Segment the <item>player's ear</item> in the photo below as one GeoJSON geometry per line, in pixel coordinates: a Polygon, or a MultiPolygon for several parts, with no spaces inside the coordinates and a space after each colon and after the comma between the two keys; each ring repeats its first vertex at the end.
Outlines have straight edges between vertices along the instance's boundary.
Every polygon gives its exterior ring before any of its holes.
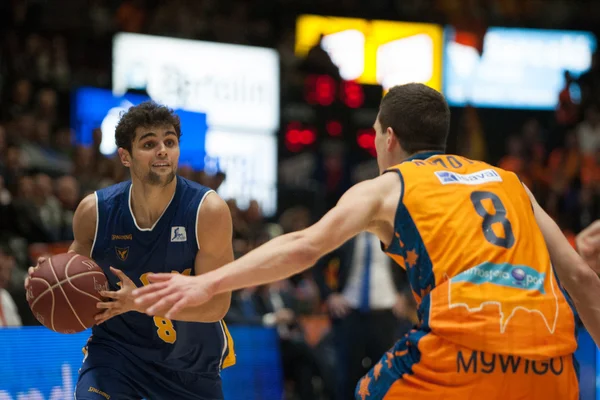
{"type": "Polygon", "coordinates": [[[125,149],[119,146],[118,150],[118,154],[121,161],[124,166],[129,168],[131,164],[131,156],[128,150],[125,149]]]}
{"type": "Polygon", "coordinates": [[[388,127],[385,132],[386,138],[386,151],[391,152],[394,148],[398,142],[396,135],[394,133],[393,129],[390,127],[388,127]]]}

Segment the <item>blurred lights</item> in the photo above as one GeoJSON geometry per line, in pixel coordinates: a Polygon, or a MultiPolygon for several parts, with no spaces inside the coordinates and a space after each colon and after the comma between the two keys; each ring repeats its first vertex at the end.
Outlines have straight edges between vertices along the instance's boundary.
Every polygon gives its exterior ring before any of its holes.
{"type": "Polygon", "coordinates": [[[297,152],[301,150],[306,146],[313,144],[316,140],[316,131],[312,128],[308,128],[302,127],[300,123],[295,122],[288,124],[285,133],[285,144],[289,151],[293,152],[297,152]]]}
{"type": "Polygon", "coordinates": [[[329,135],[334,137],[341,136],[343,128],[341,123],[335,120],[331,120],[326,123],[326,130],[329,135]]]}
{"type": "Polygon", "coordinates": [[[354,81],[339,81],[328,75],[310,75],[305,79],[304,97],[306,102],[312,105],[331,106],[335,101],[338,96],[340,101],[346,106],[350,108],[358,108],[363,106],[365,96],[362,86],[354,81]]]}
{"type": "Polygon", "coordinates": [[[353,81],[343,81],[341,87],[340,93],[343,103],[350,108],[357,108],[361,107],[364,103],[364,94],[363,89],[360,85],[353,81]]]}
{"type": "Polygon", "coordinates": [[[369,129],[362,129],[357,132],[357,144],[362,148],[369,152],[372,156],[376,156],[375,141],[374,143],[375,137],[375,131],[371,128],[369,129]]]}

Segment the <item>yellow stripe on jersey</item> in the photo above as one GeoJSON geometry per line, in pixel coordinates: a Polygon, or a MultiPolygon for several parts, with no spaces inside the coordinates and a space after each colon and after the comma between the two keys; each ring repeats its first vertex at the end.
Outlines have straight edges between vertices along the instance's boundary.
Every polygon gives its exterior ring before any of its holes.
{"type": "Polygon", "coordinates": [[[222,323],[223,329],[226,337],[227,345],[227,355],[223,361],[222,368],[226,368],[235,365],[236,361],[236,357],[234,349],[234,344],[233,339],[227,327],[226,323],[223,320],[222,323]]]}

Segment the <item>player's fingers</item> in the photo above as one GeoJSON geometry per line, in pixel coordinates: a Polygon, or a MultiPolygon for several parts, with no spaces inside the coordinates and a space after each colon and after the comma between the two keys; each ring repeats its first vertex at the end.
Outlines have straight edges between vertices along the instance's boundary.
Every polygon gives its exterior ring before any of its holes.
{"type": "Polygon", "coordinates": [[[174,319],[178,313],[182,311],[185,307],[187,307],[189,301],[187,297],[182,297],[181,299],[177,301],[165,315],[167,319],[174,319]]]}
{"type": "Polygon", "coordinates": [[[139,306],[146,307],[148,307],[160,300],[162,296],[159,292],[153,292],[139,297],[134,300],[135,304],[139,306]]]}
{"type": "Polygon", "coordinates": [[[163,315],[180,299],[181,295],[180,293],[174,293],[167,296],[163,296],[160,300],[153,305],[148,308],[146,312],[150,315],[163,315]]]}
{"type": "Polygon", "coordinates": [[[111,272],[119,278],[122,282],[131,281],[127,275],[122,272],[122,271],[111,266],[110,268],[111,272]]]}
{"type": "Polygon", "coordinates": [[[99,294],[106,298],[117,299],[121,296],[115,291],[100,291],[99,294]]]}
{"type": "Polygon", "coordinates": [[[581,240],[580,243],[585,246],[589,246],[595,248],[593,249],[597,249],[600,245],[600,234],[596,236],[594,236],[586,237],[581,240]]]}
{"type": "Polygon", "coordinates": [[[138,288],[132,291],[132,295],[136,297],[136,303],[141,304],[147,301],[146,296],[153,294],[164,289],[168,287],[168,282],[163,282],[159,283],[155,283],[138,288]],[[144,299],[143,302],[139,300],[144,299]]]}
{"type": "Polygon", "coordinates": [[[27,277],[24,282],[24,288],[27,290],[29,287],[30,283],[30,279],[31,278],[27,277]]]}
{"type": "MultiPolygon", "coordinates": [[[[172,288],[168,286],[163,286],[162,289],[157,287],[153,291],[146,294],[135,301],[138,304],[144,304],[148,306],[155,303],[161,299],[167,296],[173,292],[172,288]]],[[[159,284],[153,284],[150,286],[156,286],[159,284]]]]}
{"type": "Polygon", "coordinates": [[[116,302],[98,302],[96,306],[100,309],[113,309],[119,307],[119,304],[116,302]]]}
{"type": "Polygon", "coordinates": [[[580,232],[577,236],[576,238],[577,242],[581,241],[582,240],[594,237],[600,236],[600,220],[597,220],[591,224],[580,232]]]}
{"type": "Polygon", "coordinates": [[[34,267],[30,266],[28,269],[28,275],[32,275],[34,273],[35,269],[34,267]]]}
{"type": "Polygon", "coordinates": [[[97,324],[99,324],[105,321],[109,318],[109,310],[105,310],[104,312],[97,314],[96,314],[94,318],[97,324]]]}
{"type": "Polygon", "coordinates": [[[165,273],[152,273],[148,275],[148,278],[150,282],[162,282],[167,281],[176,276],[175,274],[165,273]]]}

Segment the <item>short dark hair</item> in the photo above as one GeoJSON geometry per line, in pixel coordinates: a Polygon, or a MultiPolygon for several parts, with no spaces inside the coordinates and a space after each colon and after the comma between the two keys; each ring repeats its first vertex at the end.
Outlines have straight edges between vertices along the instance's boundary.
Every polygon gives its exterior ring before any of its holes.
{"type": "Polygon", "coordinates": [[[147,101],[132,107],[122,115],[116,127],[115,135],[115,139],[117,147],[121,147],[131,152],[133,140],[135,139],[135,132],[138,127],[151,127],[172,125],[179,139],[181,136],[181,126],[180,119],[173,110],[165,106],[158,104],[153,101],[147,101]]]}
{"type": "Polygon", "coordinates": [[[391,88],[381,101],[378,119],[383,132],[388,128],[392,129],[402,148],[409,154],[427,150],[436,151],[445,151],[450,123],[450,111],[447,103],[443,95],[437,91],[423,84],[417,83],[409,83],[391,88]]]}

